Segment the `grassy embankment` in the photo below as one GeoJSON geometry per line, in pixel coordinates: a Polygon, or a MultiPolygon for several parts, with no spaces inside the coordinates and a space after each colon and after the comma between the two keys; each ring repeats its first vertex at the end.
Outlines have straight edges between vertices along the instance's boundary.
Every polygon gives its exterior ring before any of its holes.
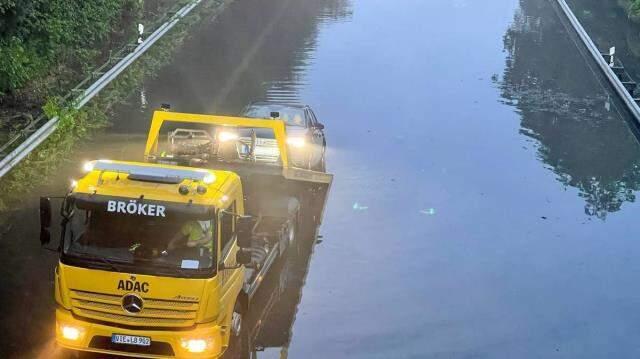
{"type": "MultiPolygon", "coordinates": [[[[110,109],[115,105],[125,100],[142,82],[146,78],[155,75],[161,67],[170,62],[172,56],[189,33],[188,28],[199,21],[203,16],[212,17],[221,12],[226,4],[233,0],[208,0],[202,4],[161,39],[147,52],[81,110],[71,110],[68,104],[60,105],[57,97],[49,96],[43,108],[49,118],[57,115],[60,119],[58,130],[0,181],[1,192],[0,197],[0,213],[4,212],[32,186],[42,183],[70,153],[79,139],[90,137],[94,131],[107,125],[107,119],[110,109]]],[[[123,6],[128,2],[124,0],[105,0],[100,3],[118,3],[123,6]]],[[[51,81],[38,77],[32,77],[33,81],[51,81]]],[[[12,0],[0,0],[0,14],[4,2],[12,0]]],[[[52,72],[43,70],[45,79],[52,72]]],[[[119,11],[113,11],[116,15],[119,11]]],[[[118,16],[113,14],[114,19],[118,16]]]]}

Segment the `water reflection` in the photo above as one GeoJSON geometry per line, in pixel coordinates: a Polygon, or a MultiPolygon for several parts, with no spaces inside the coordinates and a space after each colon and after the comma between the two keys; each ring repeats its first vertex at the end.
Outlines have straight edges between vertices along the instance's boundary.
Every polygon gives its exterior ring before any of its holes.
{"type": "Polygon", "coordinates": [[[301,246],[298,255],[289,257],[277,264],[268,275],[256,295],[248,313],[245,327],[247,334],[248,342],[244,352],[239,352],[231,350],[223,357],[226,359],[235,359],[273,357],[284,359],[288,358],[288,351],[292,336],[292,329],[295,319],[298,306],[302,297],[302,291],[309,268],[310,261],[315,243],[316,225],[311,225],[303,231],[301,246]],[[264,353],[264,356],[258,353],[264,353]]]}
{"type": "Polygon", "coordinates": [[[578,0],[568,0],[567,2],[570,6],[597,46],[602,50],[607,50],[612,46],[616,46],[616,54],[623,62],[626,68],[636,81],[640,79],[640,37],[638,36],[640,32],[640,23],[630,19],[626,10],[624,9],[630,5],[625,1],[578,0]]]}
{"type": "Polygon", "coordinates": [[[585,213],[602,219],[606,218],[608,213],[619,211],[625,202],[635,202],[635,193],[640,187],[640,151],[637,140],[622,117],[627,117],[617,100],[609,97],[595,71],[587,64],[579,51],[572,49],[566,50],[567,31],[546,0],[521,0],[512,25],[504,36],[504,47],[508,55],[505,71],[499,84],[505,102],[515,107],[522,117],[520,133],[529,137],[534,144],[539,158],[557,175],[557,179],[566,186],[576,187],[585,201],[585,213]]]}
{"type": "Polygon", "coordinates": [[[150,112],[164,102],[172,104],[174,109],[188,112],[237,114],[249,102],[262,99],[301,103],[300,94],[307,84],[305,78],[307,69],[312,64],[319,28],[325,24],[346,19],[352,15],[350,0],[277,0],[268,2],[257,0],[236,0],[216,20],[204,23],[184,46],[171,65],[163,69],[157,78],[148,80],[144,85],[144,98],[140,93],[132,95],[129,100],[129,106],[122,106],[115,113],[113,130],[119,132],[146,132],[150,112]]]}

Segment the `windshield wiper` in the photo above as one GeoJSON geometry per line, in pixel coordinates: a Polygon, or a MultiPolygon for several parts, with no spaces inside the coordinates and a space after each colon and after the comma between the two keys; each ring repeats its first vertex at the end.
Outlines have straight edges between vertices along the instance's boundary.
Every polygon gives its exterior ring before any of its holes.
{"type": "Polygon", "coordinates": [[[119,272],[121,272],[123,271],[121,267],[117,266],[114,262],[106,258],[98,256],[94,256],[98,259],[104,263],[108,265],[113,269],[119,272]]]}
{"type": "Polygon", "coordinates": [[[74,251],[73,256],[85,259],[91,259],[98,260],[105,264],[115,271],[122,272],[124,272],[122,268],[117,265],[111,260],[104,257],[98,256],[90,253],[82,252],[75,252],[74,251]]]}
{"type": "MultiPolygon", "coordinates": [[[[159,263],[154,261],[154,259],[138,257],[134,257],[134,262],[139,261],[152,264],[155,269],[163,269],[171,271],[173,270],[182,275],[186,277],[192,277],[195,271],[197,273],[198,270],[186,270],[182,268],[174,266],[166,265],[159,263]]],[[[165,274],[173,274],[169,272],[165,274]]]]}

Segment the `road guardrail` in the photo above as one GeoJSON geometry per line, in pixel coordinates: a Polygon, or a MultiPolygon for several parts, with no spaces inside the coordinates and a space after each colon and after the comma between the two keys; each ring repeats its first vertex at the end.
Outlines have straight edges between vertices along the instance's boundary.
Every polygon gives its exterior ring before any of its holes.
{"type": "MultiPolygon", "coordinates": [[[[150,36],[145,39],[130,53],[123,58],[91,85],[79,96],[74,100],[73,105],[74,109],[79,109],[87,103],[137,59],[143,54],[165,34],[170,30],[182,19],[192,11],[203,0],[195,0],[184,6],[167,21],[157,28],[150,36]]],[[[2,177],[12,169],[55,131],[59,120],[57,116],[52,118],[34,132],[23,142],[0,160],[0,177],[2,177]]]]}

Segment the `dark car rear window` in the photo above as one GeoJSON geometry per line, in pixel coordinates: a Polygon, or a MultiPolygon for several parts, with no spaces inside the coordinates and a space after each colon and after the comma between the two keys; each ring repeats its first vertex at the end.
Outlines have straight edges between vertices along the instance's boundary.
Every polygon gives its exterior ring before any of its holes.
{"type": "Polygon", "coordinates": [[[271,112],[279,112],[281,121],[282,120],[289,126],[306,127],[306,123],[305,119],[304,110],[299,108],[278,106],[261,105],[249,106],[242,115],[252,118],[271,119],[271,112]]]}

